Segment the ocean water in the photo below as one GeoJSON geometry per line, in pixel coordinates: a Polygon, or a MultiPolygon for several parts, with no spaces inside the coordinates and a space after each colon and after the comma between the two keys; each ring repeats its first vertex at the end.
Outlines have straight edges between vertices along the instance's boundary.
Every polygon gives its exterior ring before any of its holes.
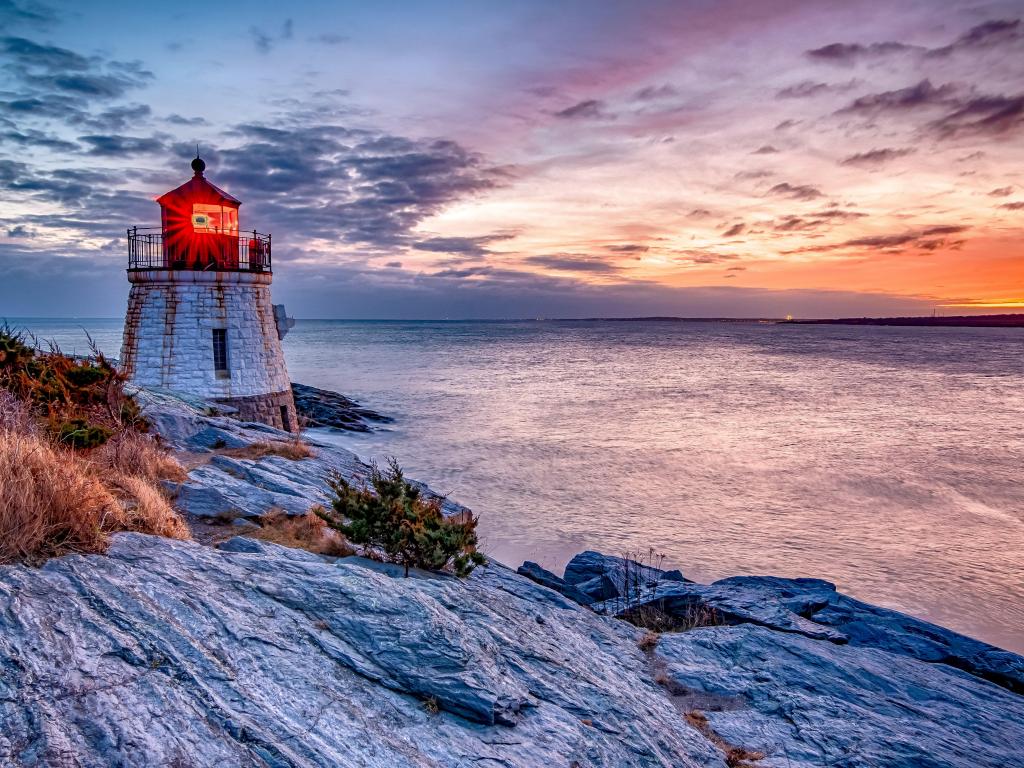
{"type": "MultiPolygon", "coordinates": [[[[582,322],[445,323],[300,321],[284,342],[292,379],[339,391],[397,419],[393,425],[368,436],[317,433],[366,457],[396,456],[408,472],[477,511],[485,550],[508,565],[530,558],[558,572],[571,554],[589,547],[612,553],[652,548],[691,578],[703,581],[743,573],[825,577],[856,597],[918,615],[1016,651],[1024,651],[1024,330],[763,325],[746,323],[582,322]]],[[[56,338],[67,351],[85,351],[83,326],[104,350],[118,354],[120,321],[21,320],[44,338],[56,338]]]]}

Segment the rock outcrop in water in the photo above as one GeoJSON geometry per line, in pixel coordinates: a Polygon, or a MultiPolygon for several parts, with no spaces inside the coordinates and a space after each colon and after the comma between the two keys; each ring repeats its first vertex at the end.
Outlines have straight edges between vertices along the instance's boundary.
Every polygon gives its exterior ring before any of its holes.
{"type": "Polygon", "coordinates": [[[346,431],[369,432],[372,428],[369,423],[391,423],[392,419],[360,405],[341,394],[306,385],[292,383],[292,390],[296,408],[300,418],[307,427],[327,427],[346,431]]]}
{"type": "MultiPolygon", "coordinates": [[[[758,766],[935,766],[1015,766],[1024,737],[1024,659],[917,619],[851,599],[823,580],[738,577],[704,585],[686,581],[680,572],[644,567],[591,551],[574,557],[562,578],[532,563],[517,574],[496,563],[462,580],[424,572],[402,579],[394,568],[357,558],[330,559],[249,539],[232,538],[218,547],[119,533],[106,556],[67,556],[42,567],[0,566],[0,766],[485,766],[758,766]],[[691,628],[654,637],[613,615],[647,611],[691,628]]],[[[253,445],[285,434],[209,414],[202,404],[141,392],[145,415],[170,445],[202,460],[176,490],[179,504],[193,516],[257,518],[273,507],[302,514],[323,498],[328,473],[357,477],[367,468],[350,452],[318,445],[315,457],[295,461],[279,456],[242,457],[253,445]]],[[[466,511],[447,501],[450,515],[466,511]]]]}

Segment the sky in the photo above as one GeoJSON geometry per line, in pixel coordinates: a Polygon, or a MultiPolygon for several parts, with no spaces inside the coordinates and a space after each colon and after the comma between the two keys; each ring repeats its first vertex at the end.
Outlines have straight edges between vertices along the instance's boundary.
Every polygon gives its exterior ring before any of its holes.
{"type": "Polygon", "coordinates": [[[126,227],[160,222],[154,198],[187,180],[198,143],[210,180],[241,200],[241,227],[274,233],[274,298],[298,318],[496,318],[648,316],[808,317],[1024,311],[1024,2],[764,0],[425,2],[47,2],[0,0],[0,316],[120,316],[126,304],[126,227]]]}

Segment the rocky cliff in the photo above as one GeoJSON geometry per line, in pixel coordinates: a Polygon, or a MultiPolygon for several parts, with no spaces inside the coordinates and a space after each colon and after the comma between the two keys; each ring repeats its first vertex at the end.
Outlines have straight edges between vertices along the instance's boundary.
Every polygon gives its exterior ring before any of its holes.
{"type": "MultiPolygon", "coordinates": [[[[356,557],[337,560],[236,536],[213,546],[119,533],[107,554],[53,559],[42,568],[0,567],[0,765],[7,766],[656,766],[1015,766],[1024,737],[1024,659],[907,616],[852,600],[821,580],[744,577],[703,585],[687,581],[681,573],[635,568],[643,587],[636,595],[622,594],[624,562],[595,553],[582,553],[561,577],[529,565],[522,576],[496,563],[464,580],[420,572],[405,580],[391,568],[356,557]],[[657,636],[615,617],[642,609],[678,620],[677,630],[657,636]]],[[[249,459],[218,453],[283,435],[206,413],[202,406],[151,393],[142,396],[153,426],[177,449],[199,459],[186,482],[172,488],[186,512],[216,517],[227,530],[241,530],[272,506],[299,513],[323,497],[323,480],[332,470],[353,477],[365,468],[354,455],[325,446],[298,462],[275,455],[249,459]]]]}

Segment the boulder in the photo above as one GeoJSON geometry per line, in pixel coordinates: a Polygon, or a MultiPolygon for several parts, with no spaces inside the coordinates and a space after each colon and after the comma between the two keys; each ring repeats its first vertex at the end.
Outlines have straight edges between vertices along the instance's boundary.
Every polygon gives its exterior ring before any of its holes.
{"type": "Polygon", "coordinates": [[[594,602],[594,599],[578,589],[568,584],[562,579],[534,562],[526,561],[517,569],[517,573],[524,576],[541,585],[559,592],[580,605],[588,605],[594,602]]]}
{"type": "Polygon", "coordinates": [[[618,598],[634,599],[653,590],[656,585],[664,581],[687,582],[679,570],[667,571],[622,558],[587,550],[574,556],[566,566],[563,580],[568,584],[574,586],[596,602],[618,598]]]}

